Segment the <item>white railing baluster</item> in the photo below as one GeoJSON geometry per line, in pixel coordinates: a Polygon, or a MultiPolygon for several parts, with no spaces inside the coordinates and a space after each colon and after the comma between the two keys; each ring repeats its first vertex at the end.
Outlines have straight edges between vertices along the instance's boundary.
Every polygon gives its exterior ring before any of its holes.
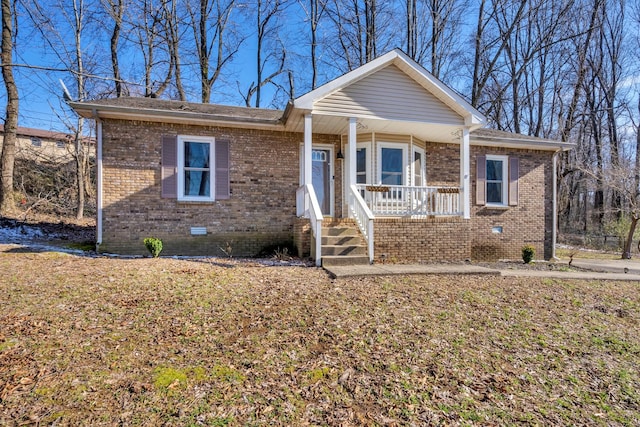
{"type": "Polygon", "coordinates": [[[391,216],[412,216],[416,217],[437,215],[444,216],[457,216],[462,215],[460,208],[460,187],[412,186],[382,185],[376,185],[356,184],[355,189],[359,195],[364,195],[363,199],[374,215],[391,216]]]}
{"type": "MultiPolygon", "coordinates": [[[[361,195],[360,189],[356,185],[352,185],[347,192],[347,199],[349,211],[355,220],[368,245],[369,262],[372,263],[374,258],[374,216],[361,195]]],[[[377,196],[373,195],[369,200],[377,201],[377,196]]]]}

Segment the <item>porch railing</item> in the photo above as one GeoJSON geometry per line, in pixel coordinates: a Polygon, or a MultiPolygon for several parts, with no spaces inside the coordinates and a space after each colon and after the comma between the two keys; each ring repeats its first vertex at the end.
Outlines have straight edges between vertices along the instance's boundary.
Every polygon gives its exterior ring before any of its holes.
{"type": "Polygon", "coordinates": [[[356,184],[356,188],[374,215],[387,216],[411,216],[415,217],[441,215],[446,216],[452,216],[461,215],[460,191],[459,187],[413,186],[383,185],[376,185],[356,184]]]}
{"type": "Polygon", "coordinates": [[[310,183],[300,187],[296,190],[297,214],[299,217],[303,216],[310,219],[312,234],[315,239],[315,260],[317,266],[321,266],[322,254],[322,229],[323,215],[313,187],[310,183]]]}
{"type": "Polygon", "coordinates": [[[352,185],[347,193],[348,203],[351,215],[353,216],[367,243],[368,247],[369,262],[372,263],[374,258],[374,229],[373,222],[375,217],[367,205],[356,185],[352,185]]]}

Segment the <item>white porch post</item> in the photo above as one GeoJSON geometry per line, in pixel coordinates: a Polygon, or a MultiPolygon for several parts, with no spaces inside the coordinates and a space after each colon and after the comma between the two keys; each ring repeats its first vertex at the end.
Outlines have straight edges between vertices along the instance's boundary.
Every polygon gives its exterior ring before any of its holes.
{"type": "Polygon", "coordinates": [[[462,211],[464,219],[470,219],[470,201],[471,197],[470,180],[470,148],[469,129],[465,126],[462,130],[462,134],[460,144],[460,179],[462,211]]]}
{"type": "Polygon", "coordinates": [[[303,159],[303,181],[301,185],[312,184],[312,114],[305,114],[304,119],[304,136],[303,159]]]}
{"type": "Polygon", "coordinates": [[[357,150],[357,119],[353,117],[349,118],[348,143],[348,180],[347,184],[348,188],[356,184],[357,178],[357,168],[356,164],[357,150]]]}
{"type": "MultiPolygon", "coordinates": [[[[356,184],[357,178],[356,164],[357,150],[357,121],[355,117],[349,118],[348,137],[347,152],[346,161],[347,165],[346,170],[346,194],[350,194],[351,188],[352,185],[356,184]]],[[[350,197],[346,197],[347,203],[347,217],[353,218],[353,211],[349,205],[350,197]]]]}

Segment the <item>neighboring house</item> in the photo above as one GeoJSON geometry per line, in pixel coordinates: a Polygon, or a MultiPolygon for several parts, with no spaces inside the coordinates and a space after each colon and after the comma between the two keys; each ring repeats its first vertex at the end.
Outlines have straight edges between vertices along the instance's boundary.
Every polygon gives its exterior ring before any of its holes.
{"type": "Polygon", "coordinates": [[[155,236],[164,240],[164,254],[255,255],[265,248],[295,242],[301,254],[327,262],[332,254],[362,251],[366,261],[394,259],[413,262],[507,259],[520,259],[522,245],[534,245],[539,259],[553,256],[555,221],[555,155],[573,145],[484,128],[485,118],[458,95],[397,49],[292,101],[284,111],[190,103],[143,98],[122,98],[69,103],[81,116],[98,120],[98,203],[97,236],[100,251],[144,254],[143,237],[155,236]],[[342,233],[339,228],[350,222],[360,229],[356,236],[323,237],[342,233]]]}
{"type": "MultiPolygon", "coordinates": [[[[17,127],[16,156],[17,159],[25,159],[51,163],[65,163],[73,160],[74,145],[74,136],[72,135],[59,132],[23,127],[17,127]]],[[[90,138],[84,138],[89,148],[90,156],[95,156],[95,140],[90,138]]],[[[0,124],[0,153],[4,139],[4,125],[0,124]]]]}

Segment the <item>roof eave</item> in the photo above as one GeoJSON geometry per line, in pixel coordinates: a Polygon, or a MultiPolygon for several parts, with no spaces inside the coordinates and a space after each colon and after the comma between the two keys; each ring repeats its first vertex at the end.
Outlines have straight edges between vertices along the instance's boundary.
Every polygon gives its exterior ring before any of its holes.
{"type": "Polygon", "coordinates": [[[515,139],[495,137],[478,137],[471,135],[469,144],[479,146],[504,147],[508,148],[525,149],[547,151],[567,151],[575,148],[576,144],[567,142],[547,140],[543,141],[528,139],[515,139]]]}
{"type": "Polygon", "coordinates": [[[165,110],[104,105],[100,104],[94,104],[83,102],[68,102],[69,106],[75,110],[79,115],[86,118],[101,119],[120,119],[181,124],[216,125],[235,127],[264,128],[273,129],[282,129],[284,126],[281,118],[272,120],[247,117],[237,117],[185,111],[165,110]]]}

